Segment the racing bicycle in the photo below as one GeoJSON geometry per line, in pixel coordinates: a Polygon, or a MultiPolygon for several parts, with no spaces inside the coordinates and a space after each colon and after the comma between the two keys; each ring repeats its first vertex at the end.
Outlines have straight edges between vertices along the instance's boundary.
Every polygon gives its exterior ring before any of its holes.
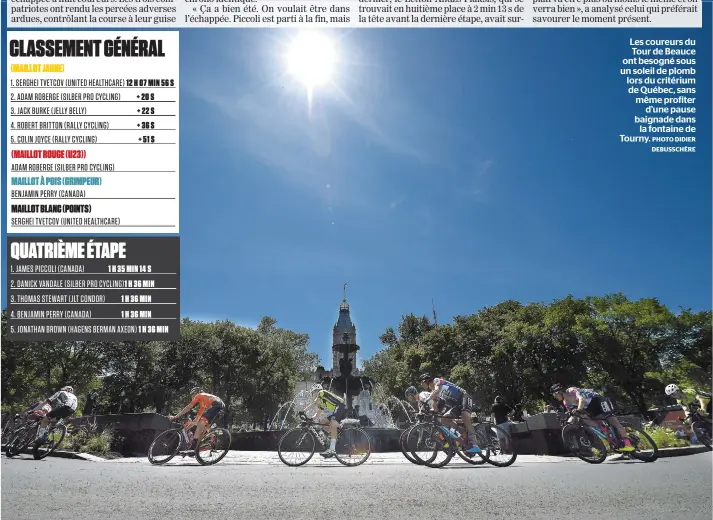
{"type": "Polygon", "coordinates": [[[653,462],[658,459],[658,448],[654,441],[643,429],[634,427],[626,421],[620,421],[626,432],[635,451],[629,452],[620,451],[623,447],[623,442],[616,430],[606,421],[606,417],[588,420],[594,421],[596,425],[585,424],[579,416],[568,410],[561,421],[563,423],[562,436],[564,446],[580,459],[591,464],[599,464],[603,462],[610,452],[625,454],[643,462],[653,462]]]}
{"type": "MultiPolygon", "coordinates": [[[[447,418],[453,421],[453,417],[448,417],[451,409],[442,414],[432,413],[424,413],[424,420],[410,429],[406,439],[408,450],[412,456],[428,467],[439,468],[448,464],[457,452],[465,460],[470,459],[470,454],[464,453],[469,446],[468,438],[463,426],[457,420],[455,432],[441,423],[441,419],[447,418]],[[441,452],[445,452],[445,458],[437,460],[441,452]]],[[[517,457],[512,439],[508,432],[498,426],[485,421],[479,421],[477,417],[473,425],[478,446],[480,448],[479,457],[486,462],[497,467],[507,467],[514,463],[517,457]]]]}
{"type": "Polygon", "coordinates": [[[38,429],[43,415],[35,412],[21,417],[19,414],[15,416],[15,429],[6,450],[6,457],[12,457],[21,453],[31,445],[33,457],[38,461],[48,456],[58,448],[64,439],[67,429],[64,419],[52,419],[45,435],[41,440],[37,438],[38,429]]]}
{"type": "MultiPolygon", "coordinates": [[[[424,461],[420,458],[416,457],[410,452],[407,441],[412,428],[417,425],[423,422],[426,416],[426,413],[420,413],[416,415],[416,420],[409,427],[402,431],[399,442],[401,451],[405,458],[410,462],[417,465],[425,465],[424,461]]],[[[457,453],[461,459],[470,464],[475,465],[481,465],[485,463],[485,459],[481,457],[476,457],[475,454],[469,454],[465,452],[462,445],[456,445],[457,453]]],[[[448,449],[448,443],[444,435],[444,454],[448,449]]],[[[462,426],[462,420],[459,419],[455,421],[459,427],[462,426]]]]}
{"type": "Polygon", "coordinates": [[[692,410],[688,418],[681,419],[682,422],[690,422],[692,430],[699,442],[700,442],[710,450],[713,449],[711,445],[711,431],[712,423],[710,418],[701,415],[700,410],[696,409],[697,410],[692,410]]]}
{"type": "Polygon", "coordinates": [[[230,448],[232,439],[229,430],[217,426],[215,421],[225,413],[220,412],[197,443],[195,450],[189,450],[197,425],[190,418],[186,419],[177,418],[172,421],[172,428],[158,435],[151,444],[148,451],[148,458],[152,465],[165,465],[177,455],[195,457],[200,464],[206,466],[216,464],[226,456],[230,448]]]}
{"type": "MultiPolygon", "coordinates": [[[[299,412],[300,424],[286,432],[280,439],[278,445],[278,456],[283,463],[292,467],[297,467],[306,464],[313,456],[316,451],[323,451],[329,444],[330,440],[321,424],[307,417],[304,412],[299,412]]],[[[357,425],[361,422],[357,419],[345,419],[340,422],[339,426],[335,452],[336,459],[345,466],[358,466],[364,463],[370,456],[371,441],[367,433],[357,425]]]]}

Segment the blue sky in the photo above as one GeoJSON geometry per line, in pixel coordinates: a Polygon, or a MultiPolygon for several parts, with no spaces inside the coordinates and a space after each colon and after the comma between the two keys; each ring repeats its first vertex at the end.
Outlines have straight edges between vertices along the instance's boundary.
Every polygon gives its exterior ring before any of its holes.
{"type": "Polygon", "coordinates": [[[509,298],[525,302],[621,291],[632,298],[657,297],[672,308],[683,306],[699,310],[711,307],[711,35],[709,24],[704,30],[371,30],[338,32],[341,64],[335,80],[339,88],[316,90],[310,111],[303,88],[285,76],[279,48],[292,34],[287,31],[186,30],[181,32],[181,170],[182,314],[201,320],[228,319],[252,326],[264,315],[276,317],[279,325],[310,334],[312,350],[329,360],[331,333],[345,281],[363,359],[380,348],[377,336],[407,313],[430,314],[433,296],[442,323],[509,298]],[[619,73],[621,59],[630,55],[629,38],[697,38],[698,154],[652,154],[646,145],[620,144],[618,134],[634,134],[633,114],[640,112],[619,73]]]}

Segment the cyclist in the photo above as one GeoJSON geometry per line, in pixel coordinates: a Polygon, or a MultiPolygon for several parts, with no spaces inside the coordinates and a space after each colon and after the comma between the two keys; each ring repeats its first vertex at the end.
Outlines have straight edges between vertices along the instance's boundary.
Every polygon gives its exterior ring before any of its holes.
{"type": "Polygon", "coordinates": [[[472,422],[472,399],[466,391],[453,383],[439,378],[435,378],[428,374],[424,374],[419,378],[423,388],[430,392],[429,400],[433,400],[434,410],[442,407],[442,404],[451,407],[454,414],[460,416],[468,433],[468,437],[470,442],[470,447],[465,450],[465,453],[472,454],[480,452],[476,439],[475,432],[472,422]]]}
{"type": "Polygon", "coordinates": [[[172,421],[186,414],[197,405],[200,407],[195,418],[190,423],[196,425],[196,431],[188,451],[195,449],[197,443],[202,437],[207,427],[209,427],[218,414],[225,409],[225,405],[219,397],[202,391],[201,387],[194,387],[189,394],[193,396],[190,403],[174,417],[168,417],[172,421]]]}
{"type": "Polygon", "coordinates": [[[431,392],[425,391],[419,393],[416,387],[412,386],[407,389],[405,393],[406,399],[412,403],[418,404],[419,408],[424,404],[432,408],[434,407],[433,401],[431,398],[431,392]]]}
{"type": "Polygon", "coordinates": [[[333,393],[323,389],[322,384],[315,384],[311,390],[311,395],[315,397],[313,402],[305,408],[304,412],[308,414],[315,410],[314,418],[317,423],[326,426],[330,435],[330,448],[319,455],[325,458],[329,458],[336,455],[336,443],[338,435],[338,428],[339,424],[346,416],[347,412],[344,400],[333,393]]]}
{"type": "Polygon", "coordinates": [[[667,396],[672,397],[677,400],[677,404],[683,407],[687,420],[691,412],[691,406],[700,408],[699,413],[711,417],[711,395],[704,392],[697,391],[693,389],[688,388],[681,390],[676,384],[670,384],[665,387],[665,392],[667,396]]]}
{"type": "Polygon", "coordinates": [[[583,422],[591,426],[596,426],[597,421],[602,420],[606,420],[617,432],[623,445],[617,449],[620,451],[625,452],[635,451],[625,429],[613,414],[613,410],[608,401],[604,399],[601,395],[590,389],[585,389],[574,387],[565,388],[559,384],[553,384],[550,390],[555,398],[576,416],[586,415],[590,418],[581,417],[583,422]]]}
{"type": "Polygon", "coordinates": [[[36,405],[31,413],[34,418],[41,419],[38,429],[37,438],[41,444],[48,442],[48,427],[50,420],[67,418],[74,414],[77,408],[77,399],[72,386],[64,386],[57,392],[44,401],[36,405]]]}

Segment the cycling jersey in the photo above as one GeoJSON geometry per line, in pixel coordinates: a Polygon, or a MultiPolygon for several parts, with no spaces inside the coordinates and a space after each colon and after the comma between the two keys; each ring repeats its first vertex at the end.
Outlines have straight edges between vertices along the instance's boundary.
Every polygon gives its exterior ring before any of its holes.
{"type": "Polygon", "coordinates": [[[577,408],[580,397],[583,398],[585,403],[585,407],[589,406],[594,398],[601,397],[595,390],[587,389],[582,389],[574,387],[569,387],[564,393],[565,398],[564,401],[564,405],[569,408],[577,408]]]}
{"type": "Polygon", "coordinates": [[[73,411],[76,411],[77,407],[77,398],[74,394],[64,391],[59,391],[50,397],[48,400],[51,404],[53,408],[67,407],[73,411]]]}
{"type": "Polygon", "coordinates": [[[214,395],[206,393],[198,393],[193,399],[189,405],[190,409],[191,408],[199,404],[199,409],[197,417],[201,417],[206,409],[210,407],[217,402],[222,403],[222,400],[218,397],[214,395]]]}
{"type": "Polygon", "coordinates": [[[433,379],[434,385],[438,387],[438,392],[436,397],[450,402],[459,400],[466,394],[465,390],[450,382],[443,379],[435,378],[433,379]]]}
{"type": "Polygon", "coordinates": [[[685,395],[685,399],[677,399],[677,404],[690,408],[691,405],[698,407],[702,404],[698,402],[701,400],[703,405],[702,411],[705,412],[706,411],[706,407],[711,400],[710,398],[702,395],[697,392],[693,389],[688,388],[680,391],[685,395]]]}
{"type": "Polygon", "coordinates": [[[431,398],[431,392],[425,391],[423,391],[419,393],[419,401],[427,404],[431,405],[433,401],[431,398]]]}
{"type": "Polygon", "coordinates": [[[332,393],[325,390],[323,390],[318,393],[317,397],[318,403],[319,408],[330,412],[334,412],[339,405],[344,405],[344,400],[332,393]]]}

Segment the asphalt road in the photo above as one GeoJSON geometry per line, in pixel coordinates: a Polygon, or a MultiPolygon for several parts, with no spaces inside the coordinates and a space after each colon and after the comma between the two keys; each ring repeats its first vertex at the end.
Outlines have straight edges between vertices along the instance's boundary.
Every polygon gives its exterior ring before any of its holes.
{"type": "Polygon", "coordinates": [[[357,468],[314,466],[291,468],[275,465],[220,464],[209,468],[191,464],[160,467],[135,463],[91,462],[52,458],[37,462],[27,456],[13,459],[1,458],[1,513],[3,519],[26,520],[61,518],[76,520],[145,520],[199,518],[299,519],[339,520],[361,518],[375,520],[466,517],[472,519],[516,518],[525,519],[663,519],[711,520],[713,457],[710,453],[663,459],[651,464],[627,461],[611,462],[596,466],[582,462],[528,463],[517,462],[509,468],[457,465],[437,470],[411,465],[366,465],[357,468]]]}

